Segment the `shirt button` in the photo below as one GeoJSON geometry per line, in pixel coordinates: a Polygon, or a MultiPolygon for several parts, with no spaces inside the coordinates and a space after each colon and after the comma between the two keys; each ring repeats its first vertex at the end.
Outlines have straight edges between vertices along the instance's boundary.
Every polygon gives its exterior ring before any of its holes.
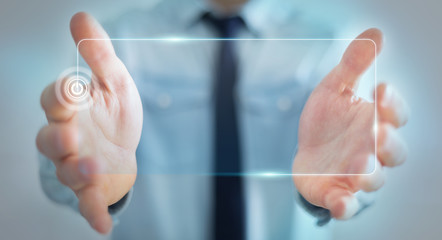
{"type": "Polygon", "coordinates": [[[159,107],[165,109],[170,107],[172,103],[172,99],[170,95],[166,93],[162,93],[157,96],[157,103],[159,107]]]}
{"type": "Polygon", "coordinates": [[[281,96],[277,101],[277,106],[280,111],[284,112],[288,111],[292,107],[292,103],[291,99],[287,96],[281,96]]]}

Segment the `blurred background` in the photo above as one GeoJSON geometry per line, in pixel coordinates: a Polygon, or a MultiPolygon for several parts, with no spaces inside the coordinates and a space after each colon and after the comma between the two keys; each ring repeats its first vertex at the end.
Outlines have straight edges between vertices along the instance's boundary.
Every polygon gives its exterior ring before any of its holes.
{"type": "MultiPolygon", "coordinates": [[[[340,0],[331,2],[325,0],[293,1],[296,7],[304,9],[315,16],[342,26],[341,37],[352,38],[367,27],[378,27],[385,32],[385,48],[378,60],[378,80],[392,83],[408,101],[413,112],[408,125],[400,131],[409,145],[409,159],[403,166],[389,171],[386,185],[379,191],[375,205],[359,216],[347,222],[336,222],[333,233],[334,239],[434,239],[442,237],[442,229],[439,222],[442,215],[442,191],[440,185],[442,181],[442,148],[440,141],[442,134],[442,117],[441,98],[442,55],[441,2],[437,0],[378,0],[362,1],[340,0]]],[[[39,186],[37,152],[34,139],[38,131],[45,123],[45,118],[39,104],[39,96],[44,87],[55,79],[61,71],[72,65],[75,47],[70,38],[69,19],[76,11],[88,11],[102,21],[113,18],[128,9],[136,7],[149,8],[159,0],[131,0],[121,1],[99,0],[92,1],[82,0],[42,0],[38,1],[24,0],[0,0],[0,198],[0,239],[105,239],[89,228],[85,220],[68,209],[51,203],[44,195],[39,186]]]]}

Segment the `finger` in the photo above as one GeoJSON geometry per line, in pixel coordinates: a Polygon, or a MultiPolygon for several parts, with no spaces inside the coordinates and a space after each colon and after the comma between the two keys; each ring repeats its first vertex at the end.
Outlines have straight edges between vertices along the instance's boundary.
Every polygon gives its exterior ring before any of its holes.
{"type": "Polygon", "coordinates": [[[405,162],[407,156],[408,150],[405,143],[399,135],[396,129],[392,125],[383,123],[378,126],[377,152],[378,158],[382,165],[386,166],[391,167],[397,166],[405,162]]]}
{"type": "Polygon", "coordinates": [[[367,30],[361,34],[354,40],[350,43],[337,67],[332,72],[332,77],[325,79],[329,80],[331,85],[335,88],[343,89],[348,88],[353,90],[357,88],[359,76],[366,71],[382,48],[382,32],[377,29],[373,28],[367,30]]]}
{"type": "Polygon", "coordinates": [[[63,160],[58,164],[57,169],[57,176],[61,183],[69,187],[73,190],[78,190],[93,182],[97,178],[96,174],[100,172],[100,167],[97,161],[91,158],[87,158],[79,159],[76,157],[70,157],[63,160]]]}
{"type": "Polygon", "coordinates": [[[102,234],[106,234],[110,232],[112,228],[112,220],[110,215],[108,212],[108,206],[105,197],[100,188],[92,185],[84,188],[78,192],[79,204],[79,210],[82,215],[89,223],[93,229],[102,234]]]}
{"type": "Polygon", "coordinates": [[[72,17],[70,25],[72,36],[77,46],[78,50],[91,69],[95,76],[97,76],[101,83],[106,85],[114,79],[122,80],[117,76],[123,76],[123,80],[127,78],[128,75],[125,67],[116,55],[113,47],[108,35],[102,27],[93,17],[88,14],[83,12],[79,12],[72,17]]]}
{"type": "Polygon", "coordinates": [[[386,122],[391,123],[394,127],[399,127],[403,125],[407,122],[409,114],[409,108],[405,101],[399,94],[396,90],[394,90],[392,86],[385,84],[381,84],[377,86],[376,101],[380,120],[386,122]]]}
{"type": "Polygon", "coordinates": [[[385,174],[379,161],[375,159],[373,159],[367,164],[371,165],[375,165],[372,167],[368,167],[367,174],[365,174],[357,176],[357,184],[358,188],[366,192],[370,192],[375,191],[381,188],[383,185],[385,181],[385,174]]]}
{"type": "Polygon", "coordinates": [[[325,208],[330,210],[332,216],[337,219],[341,220],[345,220],[350,218],[356,214],[359,209],[359,202],[355,196],[349,191],[343,188],[337,186],[331,188],[325,196],[325,208]]]}
{"type": "Polygon", "coordinates": [[[76,155],[78,152],[78,132],[74,126],[73,128],[73,124],[54,123],[49,125],[42,128],[39,132],[37,136],[36,143],[37,147],[41,153],[50,159],[54,161],[59,161],[71,155],[76,155]]]}
{"type": "MultiPolygon", "coordinates": [[[[62,100],[57,97],[56,92],[56,81],[45,88],[42,94],[40,99],[41,105],[49,122],[58,122],[67,121],[71,119],[76,113],[76,111],[72,109],[67,108],[66,106],[62,104],[62,100]]],[[[61,98],[68,103],[72,103],[69,98],[64,91],[59,91],[62,95],[61,98]]],[[[60,80],[63,87],[65,83],[65,80],[60,80]]],[[[60,88],[64,90],[64,87],[60,88]]]]}

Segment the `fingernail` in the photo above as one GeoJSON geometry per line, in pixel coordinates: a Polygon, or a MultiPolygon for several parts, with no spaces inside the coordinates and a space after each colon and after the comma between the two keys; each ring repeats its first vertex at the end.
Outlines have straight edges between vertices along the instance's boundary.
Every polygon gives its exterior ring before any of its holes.
{"type": "Polygon", "coordinates": [[[406,124],[411,113],[411,109],[410,109],[409,105],[404,102],[404,103],[402,106],[403,111],[402,109],[401,121],[401,125],[406,124]]]}
{"type": "Polygon", "coordinates": [[[359,202],[356,198],[352,196],[353,197],[345,197],[343,200],[345,204],[346,207],[345,208],[344,214],[342,215],[340,219],[342,220],[346,220],[349,219],[355,215],[359,209],[359,202]]]}
{"type": "Polygon", "coordinates": [[[394,141],[396,138],[396,132],[391,130],[387,129],[385,133],[385,137],[384,142],[380,147],[379,151],[382,153],[391,151],[395,147],[394,144],[395,143],[394,141]]]}
{"type": "Polygon", "coordinates": [[[380,104],[382,105],[380,106],[387,107],[392,98],[393,92],[393,90],[391,86],[390,85],[386,85],[386,87],[384,91],[384,94],[382,100],[380,104]]]}
{"type": "Polygon", "coordinates": [[[362,174],[371,174],[375,171],[377,166],[376,165],[377,162],[376,157],[374,154],[370,154],[368,157],[367,165],[364,173],[362,174]]]}

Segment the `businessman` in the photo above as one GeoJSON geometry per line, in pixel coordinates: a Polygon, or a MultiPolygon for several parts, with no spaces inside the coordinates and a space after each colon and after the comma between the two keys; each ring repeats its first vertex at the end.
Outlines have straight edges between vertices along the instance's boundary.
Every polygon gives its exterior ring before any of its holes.
{"type": "MultiPolygon", "coordinates": [[[[109,35],[93,17],[85,13],[76,13],[71,20],[71,33],[81,55],[94,74],[90,87],[91,107],[87,110],[79,111],[66,107],[56,95],[56,83],[49,85],[41,94],[41,103],[49,123],[39,131],[36,142],[39,150],[46,158],[42,159],[40,171],[43,190],[53,200],[78,210],[96,231],[105,234],[118,222],[113,233],[114,238],[141,239],[291,239],[314,236],[315,225],[303,235],[301,212],[295,206],[300,205],[323,225],[331,218],[344,220],[352,217],[364,207],[356,193],[377,191],[384,183],[383,168],[400,165],[406,159],[406,147],[396,130],[407,122],[408,107],[398,93],[387,84],[377,85],[376,105],[355,96],[360,77],[371,65],[382,47],[382,33],[377,29],[367,29],[356,38],[369,40],[351,42],[339,62],[317,85],[315,81],[291,81],[294,75],[275,75],[273,80],[264,72],[271,64],[252,69],[260,73],[247,78],[245,73],[247,64],[239,54],[242,46],[234,41],[218,41],[213,43],[212,59],[185,57],[180,69],[175,72],[159,64],[150,64],[171,53],[163,49],[119,50],[117,55],[111,41],[82,41],[82,39],[108,39],[109,35]],[[242,173],[278,160],[293,173],[294,177],[268,178],[218,175],[206,176],[187,174],[139,174],[188,167],[216,173],[242,173]],[[348,173],[353,175],[306,175],[306,173],[348,173]],[[141,65],[138,55],[149,56],[141,65]],[[247,102],[252,97],[262,101],[247,102]],[[248,106],[256,110],[250,113],[248,106]]],[[[303,23],[297,18],[280,18],[262,5],[264,1],[228,0],[188,1],[164,1],[148,12],[136,11],[124,16],[110,27],[112,37],[158,37],[176,34],[194,37],[229,38],[245,37],[252,38],[293,37],[297,38],[330,37],[329,32],[303,23]],[[260,10],[262,22],[252,13],[260,10]]],[[[307,58],[310,54],[297,51],[300,59],[307,58]]],[[[293,71],[299,66],[299,61],[293,61],[293,71]]],[[[292,64],[281,62],[278,66],[284,67],[292,64]]]]}

